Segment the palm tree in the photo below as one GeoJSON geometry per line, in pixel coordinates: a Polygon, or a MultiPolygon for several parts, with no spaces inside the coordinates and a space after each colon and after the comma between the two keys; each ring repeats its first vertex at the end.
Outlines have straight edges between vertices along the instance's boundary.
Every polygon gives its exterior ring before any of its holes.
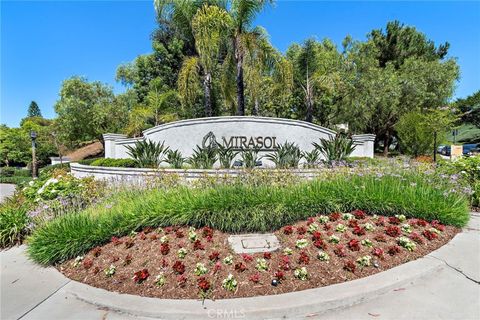
{"type": "Polygon", "coordinates": [[[192,28],[195,39],[195,44],[199,57],[200,62],[204,73],[203,81],[205,104],[205,112],[208,117],[212,115],[211,93],[212,79],[212,72],[218,64],[221,46],[225,43],[225,30],[229,29],[232,23],[230,15],[222,8],[215,6],[211,6],[205,5],[197,12],[192,21],[192,28]]]}
{"type": "Polygon", "coordinates": [[[324,56],[338,53],[335,48],[330,46],[330,42],[323,43],[319,43],[313,39],[307,39],[302,47],[298,46],[293,47],[292,52],[287,53],[293,61],[295,68],[295,80],[301,88],[304,94],[305,100],[306,112],[305,121],[309,122],[313,122],[313,116],[314,100],[320,91],[325,91],[332,90],[338,78],[338,73],[333,71],[331,67],[324,64],[328,59],[324,56]]]}
{"type": "Polygon", "coordinates": [[[274,0],[231,0],[230,10],[230,14],[233,20],[233,28],[230,36],[233,49],[233,55],[236,66],[237,107],[237,115],[245,115],[244,81],[244,59],[247,49],[247,45],[253,38],[257,36],[256,32],[250,28],[255,16],[263,10],[267,3],[272,3],[274,0]]]}

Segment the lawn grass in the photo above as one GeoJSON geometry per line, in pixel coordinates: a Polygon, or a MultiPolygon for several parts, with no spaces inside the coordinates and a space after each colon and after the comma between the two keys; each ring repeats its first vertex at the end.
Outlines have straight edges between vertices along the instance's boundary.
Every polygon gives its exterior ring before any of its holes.
{"type": "Polygon", "coordinates": [[[364,210],[371,214],[392,215],[397,214],[429,220],[435,219],[445,224],[464,227],[469,217],[468,200],[457,194],[444,195],[444,190],[438,189],[413,175],[401,177],[387,176],[379,178],[374,175],[364,176],[340,175],[333,178],[283,186],[268,185],[257,187],[242,184],[222,185],[211,188],[196,188],[178,187],[170,190],[126,191],[120,192],[107,204],[103,203],[80,213],[71,214],[60,217],[36,230],[28,240],[28,253],[33,260],[41,264],[51,264],[82,254],[88,250],[107,241],[113,236],[120,236],[146,226],[190,225],[197,227],[208,226],[227,232],[235,233],[244,232],[263,232],[270,231],[320,213],[327,214],[336,211],[346,212],[356,209],[364,210]]]}

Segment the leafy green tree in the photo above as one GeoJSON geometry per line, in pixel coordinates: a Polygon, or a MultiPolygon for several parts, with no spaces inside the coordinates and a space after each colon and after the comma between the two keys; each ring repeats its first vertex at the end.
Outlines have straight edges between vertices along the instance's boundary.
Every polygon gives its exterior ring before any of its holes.
{"type": "Polygon", "coordinates": [[[111,88],[99,82],[88,82],[85,78],[79,77],[73,77],[64,81],[60,93],[60,98],[55,105],[55,110],[58,115],[57,121],[60,129],[71,147],[80,142],[103,138],[102,134],[106,132],[119,132],[126,123],[128,115],[128,108],[124,105],[120,104],[116,104],[115,98],[111,88]]]}
{"type": "Polygon", "coordinates": [[[3,165],[7,166],[18,165],[26,165],[31,159],[31,152],[30,150],[31,144],[29,136],[20,128],[10,128],[3,124],[0,127],[0,154],[1,160],[3,165]]]}
{"type": "Polygon", "coordinates": [[[403,115],[398,122],[395,127],[397,131],[402,152],[417,157],[417,156],[427,154],[431,149],[433,145],[434,135],[430,128],[424,125],[424,118],[422,113],[418,111],[413,111],[403,115]]]}
{"type": "Polygon", "coordinates": [[[480,90],[479,90],[466,98],[457,100],[453,103],[454,107],[458,108],[462,114],[461,117],[461,121],[464,123],[470,123],[480,128],[480,90]]]}
{"type": "Polygon", "coordinates": [[[35,101],[31,101],[31,102],[28,109],[27,117],[42,117],[41,111],[38,105],[35,101]]]}
{"type": "Polygon", "coordinates": [[[370,32],[369,38],[374,44],[377,49],[376,57],[380,67],[385,68],[388,63],[392,63],[397,70],[408,58],[423,59],[429,61],[441,60],[447,55],[449,47],[449,43],[447,42],[436,47],[432,40],[427,39],[426,35],[416,30],[415,27],[406,26],[398,21],[392,21],[387,23],[385,32],[381,29],[376,29],[370,32]]]}

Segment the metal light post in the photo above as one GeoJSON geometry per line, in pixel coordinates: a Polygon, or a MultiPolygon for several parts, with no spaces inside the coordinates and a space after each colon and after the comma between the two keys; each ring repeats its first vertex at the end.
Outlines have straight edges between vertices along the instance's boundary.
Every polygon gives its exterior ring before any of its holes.
{"type": "Polygon", "coordinates": [[[37,172],[36,153],[36,143],[37,133],[34,131],[30,131],[30,137],[32,141],[32,177],[35,178],[37,177],[37,172]]]}

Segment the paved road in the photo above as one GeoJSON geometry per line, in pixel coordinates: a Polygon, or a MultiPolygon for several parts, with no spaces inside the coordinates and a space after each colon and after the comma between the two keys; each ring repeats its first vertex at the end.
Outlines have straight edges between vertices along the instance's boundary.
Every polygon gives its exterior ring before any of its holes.
{"type": "Polygon", "coordinates": [[[14,192],[16,187],[14,184],[0,184],[0,203],[3,202],[4,199],[12,195],[13,195],[14,192]]]}
{"type": "MultiPolygon", "coordinates": [[[[381,319],[455,319],[468,320],[480,319],[480,214],[474,214],[467,228],[434,257],[446,263],[443,270],[416,280],[404,288],[398,288],[375,299],[344,309],[320,315],[309,315],[308,319],[334,320],[381,319]]],[[[138,319],[147,319],[118,313],[100,308],[79,300],[68,294],[65,286],[71,281],[52,268],[42,268],[29,261],[24,255],[25,247],[21,246],[0,252],[1,268],[1,312],[0,316],[1,320],[16,319],[46,320],[55,319],[77,319],[81,320],[94,319],[123,319],[127,320],[138,319]]]]}

